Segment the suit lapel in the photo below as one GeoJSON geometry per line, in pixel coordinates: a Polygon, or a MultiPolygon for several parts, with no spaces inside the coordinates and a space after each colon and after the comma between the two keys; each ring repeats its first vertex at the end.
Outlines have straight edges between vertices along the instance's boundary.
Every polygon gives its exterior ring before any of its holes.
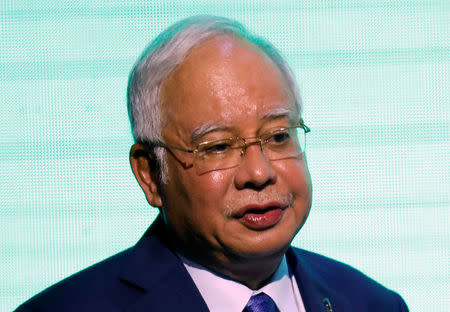
{"type": "Polygon", "coordinates": [[[147,311],[208,311],[206,304],[200,294],[189,274],[183,264],[168,246],[163,223],[159,216],[146,233],[131,251],[130,257],[123,267],[120,275],[120,279],[131,287],[139,289],[142,294],[132,305],[128,306],[125,310],[130,312],[147,311]]]}
{"type": "Polygon", "coordinates": [[[327,297],[334,311],[349,311],[350,306],[346,299],[336,293],[337,292],[328,286],[327,278],[323,272],[317,269],[318,265],[320,268],[320,263],[310,263],[309,258],[305,256],[304,251],[297,249],[295,252],[292,247],[288,249],[286,255],[288,264],[296,279],[300,292],[306,311],[317,312],[324,312],[328,311],[323,300],[327,297]]]}
{"type": "MultiPolygon", "coordinates": [[[[141,239],[131,250],[129,257],[125,263],[119,276],[122,282],[136,289],[140,294],[134,302],[124,310],[128,312],[169,311],[186,311],[205,312],[209,311],[204,301],[189,274],[180,260],[168,246],[167,237],[162,220],[159,216],[141,239]]],[[[326,276],[317,269],[320,264],[310,262],[304,251],[289,248],[286,255],[289,267],[295,276],[306,311],[311,312],[327,312],[323,299],[328,297],[334,310],[346,310],[349,306],[347,300],[328,287],[326,276]]]]}

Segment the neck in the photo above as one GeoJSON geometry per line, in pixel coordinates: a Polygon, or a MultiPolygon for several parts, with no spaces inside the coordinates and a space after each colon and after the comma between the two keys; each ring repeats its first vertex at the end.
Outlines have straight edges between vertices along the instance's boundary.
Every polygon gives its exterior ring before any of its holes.
{"type": "Polygon", "coordinates": [[[191,244],[188,249],[179,238],[170,226],[166,223],[168,243],[183,257],[206,268],[215,273],[243,284],[253,290],[259,289],[268,283],[278,268],[289,245],[270,253],[262,254],[253,254],[249,255],[237,254],[227,250],[218,249],[208,245],[208,243],[202,240],[197,241],[197,244],[191,244]]]}
{"type": "Polygon", "coordinates": [[[193,252],[187,252],[181,248],[176,248],[180,255],[189,260],[202,266],[215,273],[243,284],[253,290],[259,289],[268,283],[279,267],[286,250],[275,254],[251,256],[251,257],[231,255],[226,256],[222,254],[218,255],[207,255],[204,253],[192,251],[193,252]]]}
{"type": "Polygon", "coordinates": [[[264,258],[252,259],[246,259],[241,262],[235,263],[227,263],[227,265],[217,266],[211,269],[243,284],[253,290],[259,289],[267,284],[277,270],[282,260],[282,256],[271,259],[264,258]]]}

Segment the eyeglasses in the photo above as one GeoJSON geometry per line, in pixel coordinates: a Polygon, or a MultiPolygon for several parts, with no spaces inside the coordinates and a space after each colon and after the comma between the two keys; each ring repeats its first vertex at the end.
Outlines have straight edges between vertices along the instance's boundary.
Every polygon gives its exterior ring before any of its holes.
{"type": "Polygon", "coordinates": [[[248,147],[255,144],[259,145],[264,155],[270,160],[278,160],[297,157],[305,151],[306,139],[306,133],[310,132],[310,128],[304,124],[302,118],[295,126],[273,129],[256,137],[248,138],[240,137],[226,138],[218,140],[202,142],[198,144],[196,148],[191,150],[166,144],[162,142],[151,142],[145,143],[151,147],[161,147],[180,151],[193,154],[194,156],[193,166],[196,167],[197,174],[201,174],[215,170],[231,168],[239,165],[243,156],[244,156],[248,147]]]}

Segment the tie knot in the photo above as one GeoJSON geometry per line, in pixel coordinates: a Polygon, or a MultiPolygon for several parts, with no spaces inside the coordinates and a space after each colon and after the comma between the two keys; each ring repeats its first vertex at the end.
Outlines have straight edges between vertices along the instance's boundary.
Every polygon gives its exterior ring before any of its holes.
{"type": "Polygon", "coordinates": [[[256,295],[253,295],[248,302],[243,311],[244,312],[277,312],[279,311],[275,303],[270,296],[269,296],[263,292],[256,295]]]}

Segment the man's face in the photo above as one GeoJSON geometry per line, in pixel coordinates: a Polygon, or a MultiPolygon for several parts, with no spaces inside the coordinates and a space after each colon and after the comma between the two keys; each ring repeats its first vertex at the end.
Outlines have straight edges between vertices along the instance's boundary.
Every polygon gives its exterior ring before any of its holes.
{"type": "MultiPolygon", "coordinates": [[[[198,174],[194,166],[183,166],[181,162],[192,164],[193,155],[174,150],[168,153],[169,182],[164,188],[166,201],[163,208],[164,216],[182,248],[193,253],[196,258],[212,259],[224,265],[235,260],[283,254],[297,232],[304,223],[309,212],[311,201],[310,177],[304,156],[269,162],[258,145],[250,145],[238,166],[198,174]]],[[[163,85],[161,97],[164,122],[163,136],[166,144],[191,149],[201,142],[232,137],[256,137],[269,129],[288,126],[290,121],[297,115],[292,94],[278,69],[267,57],[262,56],[250,43],[224,36],[213,38],[193,49],[185,60],[169,77],[163,85]]]]}

